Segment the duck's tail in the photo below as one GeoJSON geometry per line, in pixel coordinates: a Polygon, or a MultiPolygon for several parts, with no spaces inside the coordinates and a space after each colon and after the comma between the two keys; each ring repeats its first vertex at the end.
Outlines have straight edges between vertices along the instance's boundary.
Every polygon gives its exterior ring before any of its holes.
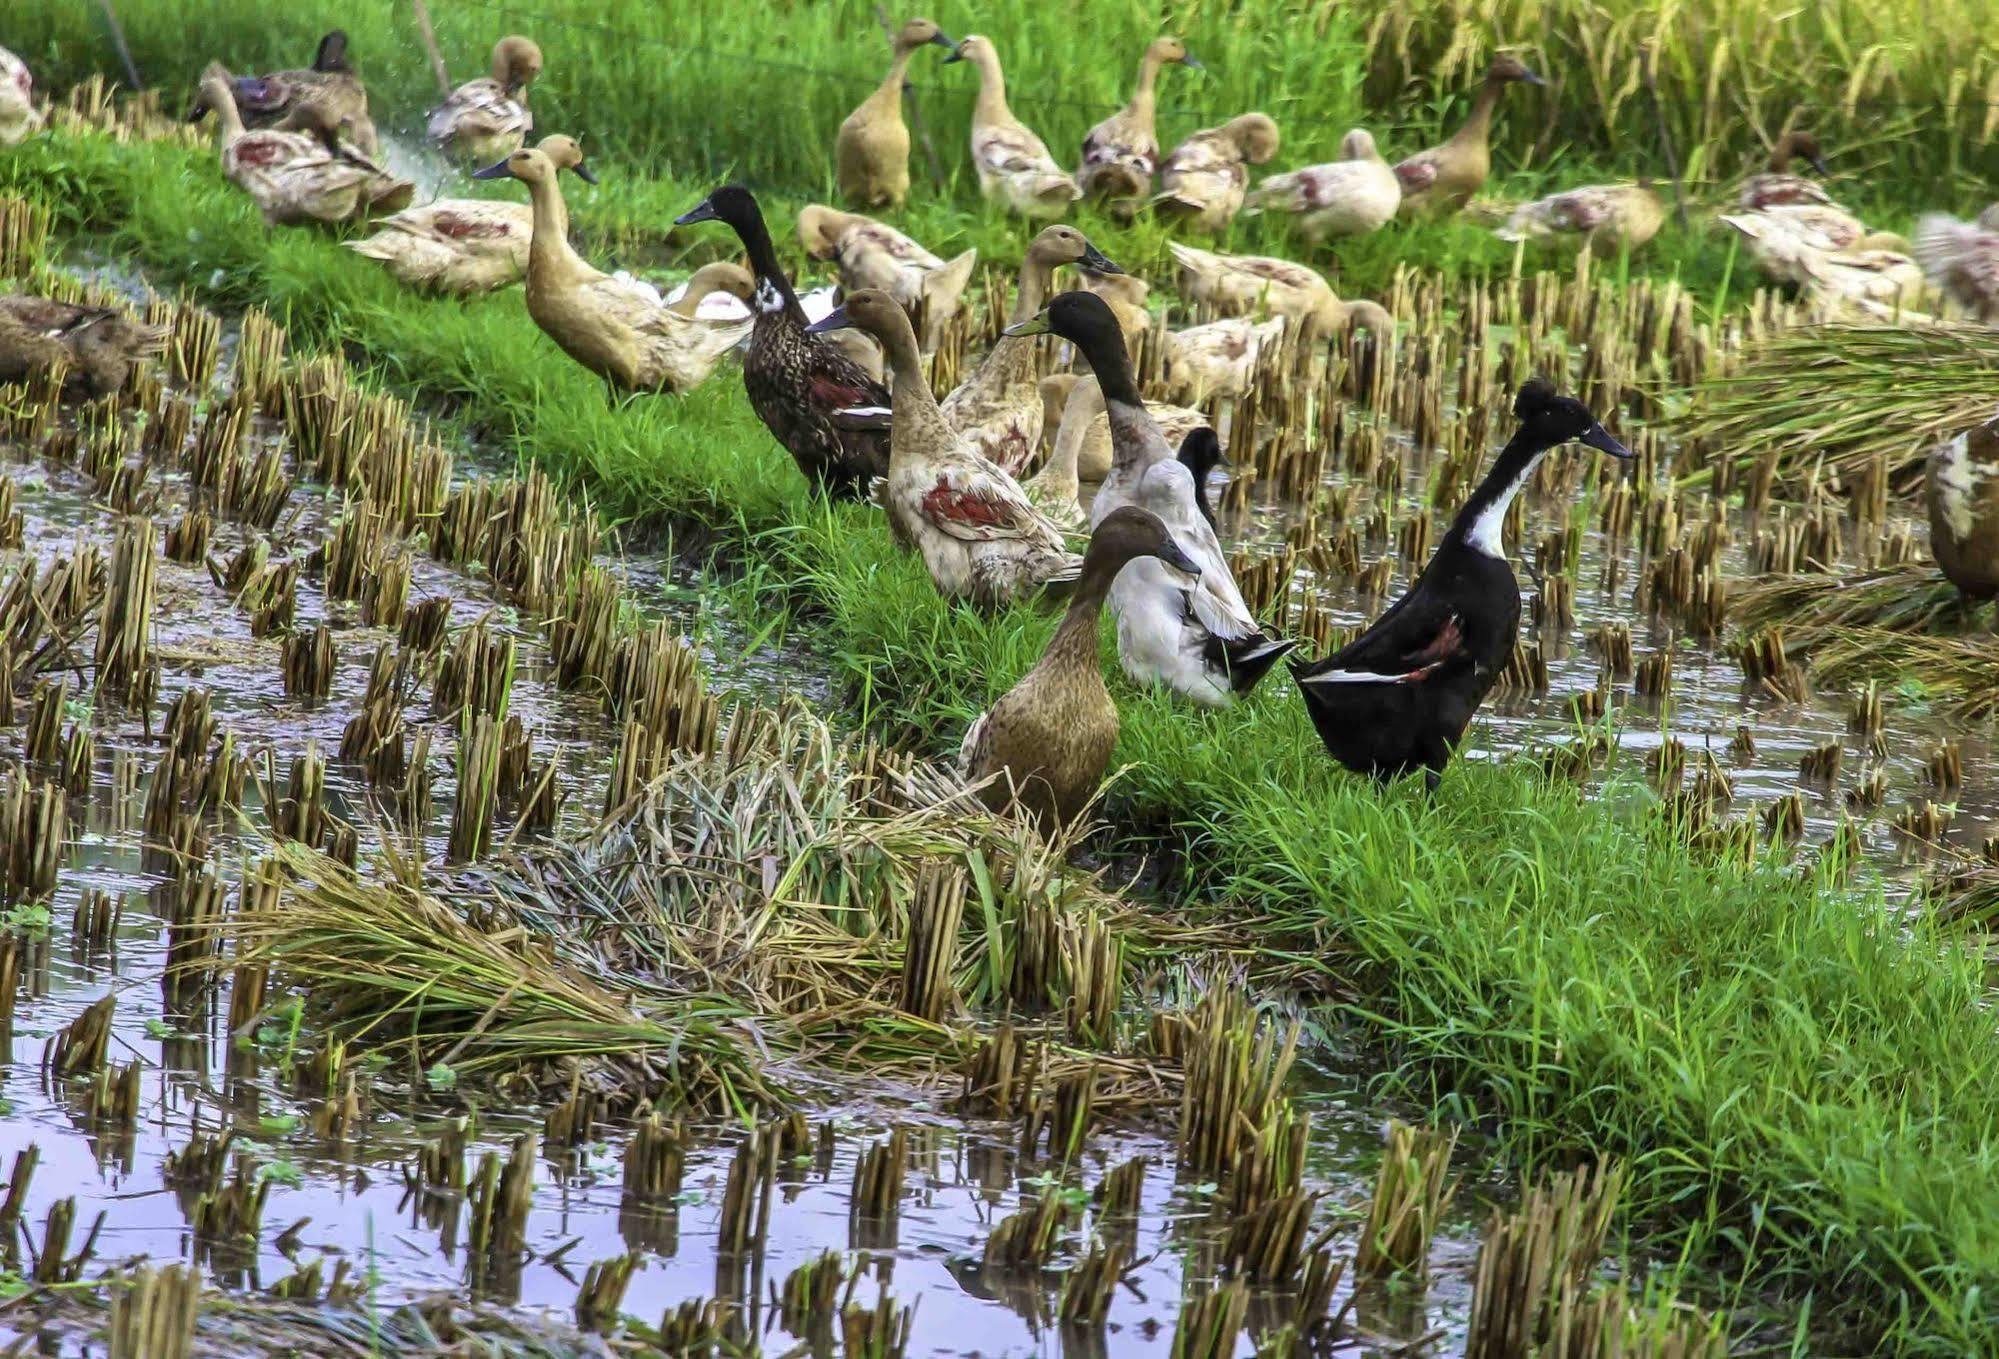
{"type": "Polygon", "coordinates": [[[1030,196],[1049,206],[1064,206],[1082,197],[1082,191],[1072,178],[1059,172],[1049,171],[1034,177],[1028,191],[1030,196]]]}
{"type": "Polygon", "coordinates": [[[1226,669],[1232,692],[1240,696],[1250,693],[1276,663],[1291,653],[1300,644],[1294,639],[1273,639],[1260,631],[1241,638],[1225,639],[1211,636],[1208,643],[1210,664],[1218,664],[1226,669]]]}
{"type": "Polygon", "coordinates": [[[926,317],[940,317],[954,311],[970,279],[978,257],[978,250],[972,247],[935,269],[924,274],[919,286],[926,317]]]}

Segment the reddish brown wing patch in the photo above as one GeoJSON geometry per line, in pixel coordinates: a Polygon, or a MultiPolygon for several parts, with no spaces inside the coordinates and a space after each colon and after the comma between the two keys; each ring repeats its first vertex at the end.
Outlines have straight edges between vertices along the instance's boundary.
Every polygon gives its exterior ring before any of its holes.
{"type": "Polygon", "coordinates": [[[287,158],[288,148],[285,143],[273,138],[246,137],[240,139],[230,148],[239,163],[255,166],[268,166],[287,158]]]}
{"type": "Polygon", "coordinates": [[[1454,614],[1449,617],[1431,640],[1421,648],[1407,654],[1404,659],[1415,669],[1404,677],[1405,681],[1419,679],[1462,649],[1464,639],[1459,618],[1454,614]]]}
{"type": "Polygon", "coordinates": [[[1405,162],[1395,166],[1394,171],[1405,192],[1416,192],[1428,187],[1434,182],[1437,172],[1435,164],[1427,162],[1405,162]]]}
{"type": "Polygon", "coordinates": [[[440,214],[434,219],[435,229],[442,235],[456,239],[488,239],[506,236],[509,232],[509,225],[504,222],[465,216],[448,212],[440,214]]]}
{"type": "Polygon", "coordinates": [[[926,494],[922,503],[926,516],[939,523],[952,523],[983,528],[1008,526],[1012,519],[1011,507],[995,499],[951,487],[946,479],[940,478],[934,488],[926,494]]]}
{"type": "Polygon", "coordinates": [[[809,395],[814,404],[823,408],[839,410],[860,406],[879,404],[866,390],[837,380],[822,374],[816,374],[811,377],[808,388],[809,395]]]}

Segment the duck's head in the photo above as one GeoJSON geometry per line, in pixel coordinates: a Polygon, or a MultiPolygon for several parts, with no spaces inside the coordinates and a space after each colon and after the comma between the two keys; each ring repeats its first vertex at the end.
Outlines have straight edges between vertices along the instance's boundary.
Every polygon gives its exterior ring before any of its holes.
{"type": "Polygon", "coordinates": [[[532,184],[553,181],[557,172],[556,164],[539,149],[523,147],[502,160],[474,172],[471,177],[475,179],[488,180],[510,177],[532,184]]]}
{"type": "Polygon", "coordinates": [[[750,271],[741,264],[730,261],[713,261],[698,268],[689,278],[686,295],[696,300],[718,292],[729,294],[746,303],[750,302],[754,294],[755,280],[750,271]]]}
{"type": "Polygon", "coordinates": [[[1343,138],[1341,144],[1342,158],[1346,160],[1380,162],[1384,161],[1370,132],[1359,127],[1349,131],[1343,138]]]}
{"type": "Polygon", "coordinates": [[[981,67],[998,63],[997,49],[990,38],[977,34],[970,34],[956,43],[950,56],[945,59],[947,64],[960,61],[970,61],[981,67]]]}
{"type": "Polygon", "coordinates": [[[1202,63],[1191,55],[1182,39],[1171,35],[1161,35],[1148,46],[1147,57],[1158,64],[1177,63],[1192,69],[1203,69],[1202,63]]]}
{"type": "Polygon", "coordinates": [[[224,99],[233,103],[233,78],[231,72],[218,61],[210,61],[198,81],[198,91],[185,120],[191,123],[198,122],[213,108],[221,106],[224,99]]]}
{"type": "Polygon", "coordinates": [[[1028,254],[1038,261],[1050,265],[1073,264],[1090,274],[1115,275],[1124,272],[1093,245],[1082,231],[1066,224],[1055,224],[1043,229],[1029,246],[1028,254]]]}
{"type": "Polygon", "coordinates": [[[324,34],[317,48],[311,69],[323,73],[344,73],[352,70],[348,58],[348,38],[344,30],[334,29],[324,34]]]}
{"type": "Polygon", "coordinates": [[[599,179],[588,164],[579,140],[563,134],[552,134],[542,139],[535,148],[548,159],[557,171],[568,169],[585,182],[594,185],[599,179]]]}
{"type": "Polygon", "coordinates": [[[1279,149],[1279,130],[1275,121],[1263,112],[1252,112],[1237,116],[1224,125],[1224,133],[1237,148],[1245,161],[1252,164],[1264,164],[1271,160],[1279,149]]]}
{"type": "Polygon", "coordinates": [[[937,45],[955,53],[956,45],[935,21],[921,17],[916,17],[905,21],[894,37],[893,46],[896,51],[914,51],[926,45],[937,45]]]}
{"type": "Polygon", "coordinates": [[[1394,335],[1396,327],[1395,318],[1386,308],[1375,302],[1367,300],[1356,300],[1345,304],[1345,325],[1350,332],[1364,330],[1380,338],[1386,338],[1394,335]]]}
{"type": "Polygon", "coordinates": [[[1007,327],[1003,333],[1009,337],[1048,333],[1074,343],[1088,351],[1088,342],[1110,336],[1121,346],[1121,333],[1116,317],[1104,300],[1091,292],[1076,290],[1059,294],[1031,319],[1007,327]]]}
{"type": "Polygon", "coordinates": [[[510,98],[519,98],[527,86],[541,74],[543,67],[543,55],[538,45],[527,37],[517,34],[504,37],[494,46],[492,57],[492,77],[510,98]]]}
{"type": "Polygon", "coordinates": [[[1772,150],[1769,167],[1773,172],[1784,173],[1793,158],[1803,159],[1822,177],[1831,173],[1818,138],[1812,131],[1801,129],[1790,129],[1781,136],[1772,150]]]}
{"type": "Polygon", "coordinates": [[[914,348],[914,331],[906,312],[887,292],[877,289],[859,289],[847,295],[840,306],[806,328],[807,333],[822,334],[845,329],[859,330],[873,337],[891,352],[898,337],[914,348]]]}
{"type": "Polygon", "coordinates": [[[1579,400],[1561,394],[1549,380],[1537,376],[1522,385],[1514,402],[1514,413],[1522,425],[1522,436],[1533,445],[1550,449],[1571,441],[1577,441],[1615,457],[1628,459],[1634,456],[1631,450],[1609,434],[1579,400]]]}
{"type": "Polygon", "coordinates": [[[689,225],[718,220],[736,229],[740,236],[745,230],[760,227],[763,219],[757,201],[751,192],[740,185],[730,184],[716,189],[694,208],[676,218],[675,225],[689,225]]]}
{"type": "Polygon", "coordinates": [[[1525,63],[1519,56],[1509,52],[1502,52],[1496,55],[1488,67],[1486,78],[1488,82],[1503,83],[1523,82],[1534,85],[1546,85],[1546,80],[1525,63]]]}
{"type": "Polygon", "coordinates": [[[809,204],[800,210],[797,225],[800,242],[807,255],[814,260],[828,260],[837,253],[840,236],[861,218],[822,204],[809,204]]]}
{"type": "Polygon", "coordinates": [[[1156,515],[1138,506],[1125,505],[1105,516],[1094,528],[1086,551],[1083,572],[1086,577],[1102,573],[1112,577],[1128,562],[1143,557],[1154,557],[1170,568],[1190,576],[1200,576],[1200,567],[1156,515]]]}
{"type": "Polygon", "coordinates": [[[1215,468],[1230,466],[1217,434],[1211,427],[1203,425],[1190,430],[1183,440],[1176,459],[1193,473],[1198,494],[1201,488],[1205,487],[1208,476],[1215,468]]]}

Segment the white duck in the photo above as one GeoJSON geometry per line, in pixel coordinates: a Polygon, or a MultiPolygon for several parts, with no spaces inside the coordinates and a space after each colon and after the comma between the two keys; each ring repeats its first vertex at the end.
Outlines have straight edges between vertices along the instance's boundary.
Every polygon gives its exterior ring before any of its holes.
{"type": "Polygon", "coordinates": [[[1372,233],[1394,219],[1402,199],[1402,186],[1393,168],[1383,159],[1369,131],[1354,128],[1343,137],[1341,160],[1310,166],[1266,178],[1247,197],[1248,212],[1279,212],[1292,214],[1305,234],[1314,240],[1372,233]]]}
{"type": "Polygon", "coordinates": [[[1116,617],[1121,665],[1140,684],[1162,685],[1204,706],[1223,706],[1251,688],[1296,643],[1272,639],[1261,631],[1235,584],[1214,528],[1202,511],[1193,474],[1168,445],[1137,392],[1117,321],[1101,298],[1077,290],[1060,295],[1036,319],[1008,329],[1016,334],[1050,331],[1073,343],[1090,363],[1103,392],[1113,436],[1113,465],[1090,507],[1093,525],[1124,505],[1136,505],[1158,516],[1201,569],[1197,583],[1136,561],[1122,570],[1112,588],[1111,603],[1116,617]]]}
{"type": "Polygon", "coordinates": [[[16,55],[4,48],[0,48],[0,146],[14,146],[43,126],[43,116],[34,103],[32,75],[25,63],[16,55]]]}
{"type": "Polygon", "coordinates": [[[948,598],[968,598],[984,608],[998,608],[1052,581],[1073,577],[1080,561],[1066,550],[1061,530],[1036,508],[1015,479],[986,459],[947,423],[928,385],[913,328],[905,311],[885,292],[866,288],[849,295],[842,307],[807,329],[814,334],[850,327],[864,328],[883,348],[893,377],[889,464],[883,503],[898,535],[919,551],[938,590],[948,598]]]}
{"type": "Polygon", "coordinates": [[[991,40],[975,33],[962,40],[947,61],[971,60],[979,73],[980,85],[973,113],[969,143],[984,198],[1017,214],[1033,218],[1060,217],[1081,193],[1073,180],[1052,157],[1042,139],[1012,114],[1007,102],[999,56],[991,40]]]}
{"type": "Polygon", "coordinates": [[[978,257],[976,248],[966,250],[946,262],[902,232],[869,217],[811,203],[799,211],[798,230],[801,243],[811,259],[833,261],[839,270],[842,288],[850,293],[867,287],[887,292],[901,305],[924,319],[926,352],[934,347],[937,328],[955,314],[978,257]]]}
{"type": "Polygon", "coordinates": [[[1248,164],[1266,164],[1276,153],[1279,143],[1278,125],[1264,113],[1252,112],[1236,117],[1220,127],[1204,129],[1188,136],[1160,165],[1161,192],[1152,200],[1155,211],[1192,229],[1213,235],[1225,229],[1244,205],[1249,179],[1248,164]]]}

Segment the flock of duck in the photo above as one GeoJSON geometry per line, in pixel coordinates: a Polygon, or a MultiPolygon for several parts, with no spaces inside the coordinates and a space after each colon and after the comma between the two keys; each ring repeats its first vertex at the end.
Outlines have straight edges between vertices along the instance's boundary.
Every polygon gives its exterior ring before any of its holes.
{"type": "MultiPolygon", "coordinates": [[[[1314,341],[1353,326],[1391,332],[1394,319],[1373,303],[1341,300],[1320,273],[1291,261],[1173,245],[1181,292],[1223,318],[1170,336],[1166,359],[1173,406],[1144,401],[1134,381],[1133,352],[1150,325],[1146,284],[1124,272],[1076,226],[1052,221],[1028,241],[1004,334],[957,388],[937,398],[924,359],[971,278],[975,252],[944,260],[894,228],[856,212],[811,204],[796,222],[807,255],[836,264],[842,291],[802,300],[785,273],[758,201],[742,186],[722,186],[676,221],[730,228],[748,262],[705,265],[676,297],[594,267],[571,246],[560,173],[595,182],[580,144],[559,134],[534,141],[527,89],[543,67],[539,47],[516,35],[495,45],[490,75],[452,87],[437,61],[442,96],[425,129],[443,153],[524,185],[529,202],[452,198],[412,207],[413,187],[383,166],[364,90],[335,31],[307,69],[243,78],[211,63],[190,117],[215,116],[222,171],[276,224],[377,220],[374,234],[344,242],[413,287],[464,297],[520,281],[535,325],[618,395],[686,392],[739,346],[748,403],[820,494],[876,502],[943,595],[986,611],[1037,596],[1067,609],[1042,658],[964,736],[963,769],[995,806],[1016,801],[1048,826],[1082,816],[1107,772],[1120,724],[1098,660],[1098,617],[1112,613],[1121,668],[1135,683],[1210,707],[1247,693],[1296,646],[1259,625],[1234,581],[1204,489],[1221,447],[1197,404],[1248,390],[1258,350],[1289,326],[1314,341]],[[1040,334],[1073,347],[1077,371],[1039,379],[1040,334]],[[1053,452],[1028,478],[1048,432],[1053,452]]],[[[1145,49],[1131,102],[1090,131],[1073,174],[1009,108],[997,46],[984,35],[953,41],[926,18],[895,30],[888,74],[836,134],[837,185],[854,208],[900,206],[910,190],[902,82],[915,55],[933,45],[978,71],[970,150],[986,198],[1026,219],[1055,219],[1086,198],[1123,217],[1149,209],[1193,230],[1216,232],[1242,211],[1290,214],[1311,238],[1376,231],[1402,213],[1458,211],[1480,191],[1490,170],[1489,131],[1506,88],[1540,78],[1511,54],[1492,61],[1464,125],[1444,143],[1390,165],[1364,129],[1346,135],[1342,160],[1272,175],[1251,189],[1248,167],[1276,156],[1278,126],[1259,112],[1195,133],[1161,158],[1154,95],[1164,67],[1199,65],[1178,39],[1163,36],[1145,49]]],[[[1619,458],[1630,454],[1582,405],[1537,378],[1515,396],[1517,428],[1406,594],[1351,644],[1291,671],[1327,751],[1348,768],[1386,778],[1422,771],[1433,783],[1514,650],[1522,600],[1501,540],[1507,509],[1545,455],[1572,440],[1619,458]]],[[[1762,261],[1807,289],[1836,287],[1871,305],[1902,298],[1846,278],[1891,276],[1905,259],[1791,165],[1825,167],[1809,133],[1789,132],[1723,216],[1762,261]]],[[[156,338],[108,314],[28,315],[0,304],[0,378],[63,350],[89,382],[109,391],[156,338]]],[[[1647,186],[1574,189],[1518,208],[1500,230],[1513,238],[1565,235],[1594,250],[1642,245],[1666,214],[1647,186]]],[[[1981,311],[1999,314],[1999,223],[1926,219],[1918,237],[1940,286],[1988,298],[1981,311]]],[[[39,121],[25,67],[0,49],[0,143],[28,135],[39,121]]]]}

